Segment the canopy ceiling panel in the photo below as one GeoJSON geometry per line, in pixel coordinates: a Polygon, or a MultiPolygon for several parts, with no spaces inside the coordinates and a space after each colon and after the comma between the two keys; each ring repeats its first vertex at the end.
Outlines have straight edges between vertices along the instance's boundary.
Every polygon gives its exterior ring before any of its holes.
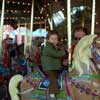
{"type": "MultiPolygon", "coordinates": [[[[5,6],[5,20],[12,19],[19,21],[26,22],[24,21],[29,22],[30,22],[31,12],[31,8],[32,0],[4,0],[6,1],[5,6]]],[[[35,4],[34,9],[34,17],[35,21],[42,21],[40,20],[45,21],[43,20],[47,19],[48,14],[50,16],[52,16],[50,15],[60,9],[64,9],[65,14],[66,16],[67,10],[67,6],[66,8],[67,2],[67,0],[58,0],[55,4],[55,0],[34,0],[35,4]],[[41,14],[41,10],[43,9],[43,11],[41,14]]],[[[84,5],[82,6],[86,5],[90,6],[91,9],[92,7],[92,0],[71,0],[71,7],[74,7],[84,5]]],[[[0,13],[1,15],[2,4],[2,0],[0,0],[0,13]]],[[[96,0],[96,1],[100,1],[100,0],[96,0]]]]}
{"type": "MultiPolygon", "coordinates": [[[[10,16],[11,17],[15,17],[13,16],[18,17],[24,17],[23,15],[24,13],[25,17],[28,17],[29,17],[31,12],[31,6],[32,0],[6,0],[5,11],[5,16],[6,18],[10,16]]],[[[44,15],[40,15],[41,8],[44,7],[45,11],[45,12],[49,13],[50,13],[49,7],[46,7],[48,3],[51,4],[55,1],[53,0],[33,0],[35,1],[35,5],[34,9],[35,7],[34,14],[36,16],[45,16],[45,14],[46,13],[43,13],[44,15]]],[[[87,2],[92,1],[90,0],[73,0],[71,1],[72,5],[72,6],[76,6],[86,4],[91,4],[87,2]]],[[[58,0],[59,4],[66,9],[66,0],[58,0]]],[[[2,0],[0,0],[0,11],[2,6],[2,0]]],[[[59,9],[59,5],[57,8],[54,4],[54,9],[57,9],[55,10],[59,9]]]]}

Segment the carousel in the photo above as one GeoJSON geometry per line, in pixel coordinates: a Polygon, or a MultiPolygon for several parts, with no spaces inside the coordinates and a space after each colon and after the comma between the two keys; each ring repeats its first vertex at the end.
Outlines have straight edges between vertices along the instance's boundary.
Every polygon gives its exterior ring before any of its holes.
{"type": "MultiPolygon", "coordinates": [[[[51,100],[49,97],[49,86],[50,82],[48,77],[46,76],[41,67],[41,60],[40,62],[41,54],[41,50],[40,46],[45,44],[46,38],[46,37],[48,33],[47,25],[49,25],[50,30],[53,30],[58,25],[63,22],[66,21],[67,46],[68,56],[68,62],[66,66],[68,66],[68,69],[64,68],[64,70],[59,74],[58,78],[59,90],[56,96],[56,100],[100,100],[100,34],[96,35],[95,32],[95,24],[96,16],[95,18],[96,8],[96,0],[91,0],[92,2],[91,30],[90,34],[83,37],[82,37],[76,45],[73,54],[69,51],[72,47],[72,26],[71,21],[72,23],[71,6],[71,0],[65,0],[66,4],[65,8],[67,9],[65,13],[66,13],[66,19],[65,21],[64,15],[62,12],[64,10],[58,1],[62,2],[60,1],[62,0],[58,0],[47,2],[45,1],[46,4],[39,10],[41,17],[37,17],[39,20],[38,22],[34,22],[34,15],[38,12],[35,12],[36,9],[35,0],[24,2],[24,0],[20,1],[19,0],[15,1],[14,0],[8,1],[2,0],[1,25],[0,23],[0,79],[1,77],[0,85],[6,84],[4,86],[6,85],[6,90],[2,92],[4,94],[9,92],[9,96],[7,95],[3,97],[1,97],[1,100],[51,100]],[[31,10],[27,7],[27,12],[30,13],[31,17],[29,18],[25,18],[28,20],[23,19],[18,22],[18,26],[15,30],[11,25],[4,25],[4,15],[6,15],[8,20],[9,16],[9,15],[5,14],[5,10],[6,6],[7,3],[11,5],[12,3],[18,5],[24,4],[22,5],[24,6],[31,6],[31,10]],[[50,10],[50,12],[46,15],[47,19],[48,20],[40,21],[41,20],[39,19],[44,19],[42,15],[44,12],[44,14],[49,11],[50,10]],[[39,28],[33,31],[35,25],[39,24],[39,28]],[[59,8],[57,12],[56,11],[56,7],[58,7],[59,8]],[[56,15],[61,15],[59,16],[61,17],[58,16],[58,20],[56,15]],[[41,28],[43,24],[44,28],[41,28]],[[29,24],[29,20],[31,18],[30,22],[29,24]],[[49,8],[49,7],[46,6],[50,6],[50,9],[49,8]],[[48,8],[47,10],[44,9],[48,8]],[[59,10],[62,9],[62,11],[59,10]]],[[[82,26],[84,26],[84,22],[83,21],[82,26]]],[[[16,12],[18,14],[17,10],[15,8],[16,12]]],[[[24,15],[27,17],[27,14],[24,15]]],[[[72,4],[76,4],[75,2],[72,4]]],[[[12,12],[11,15],[12,17],[12,12]]]]}

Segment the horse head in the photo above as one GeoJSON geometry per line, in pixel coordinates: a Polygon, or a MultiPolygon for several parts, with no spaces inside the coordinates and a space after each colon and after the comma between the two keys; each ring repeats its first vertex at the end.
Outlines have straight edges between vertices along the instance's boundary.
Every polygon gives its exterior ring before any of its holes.
{"type": "Polygon", "coordinates": [[[86,74],[97,73],[97,62],[99,62],[98,67],[100,67],[100,48],[99,50],[100,44],[100,37],[96,35],[86,35],[88,36],[84,36],[78,43],[75,48],[73,56],[73,63],[72,61],[73,65],[73,68],[75,68],[78,74],[79,75],[86,74]]]}
{"type": "Polygon", "coordinates": [[[23,80],[23,76],[18,74],[19,75],[15,75],[10,79],[9,86],[9,91],[11,98],[11,100],[20,100],[19,93],[18,89],[17,89],[19,82],[21,82],[23,80]]]}

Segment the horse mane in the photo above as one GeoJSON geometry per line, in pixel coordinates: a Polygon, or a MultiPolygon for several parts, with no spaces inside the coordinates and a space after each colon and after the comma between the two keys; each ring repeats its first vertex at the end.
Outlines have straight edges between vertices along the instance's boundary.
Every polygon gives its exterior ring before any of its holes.
{"type": "Polygon", "coordinates": [[[74,50],[73,57],[72,67],[75,68],[79,75],[86,74],[89,74],[90,70],[90,68],[92,61],[90,60],[92,57],[91,53],[91,49],[90,48],[94,40],[97,36],[98,35],[88,35],[86,36],[85,36],[79,41],[74,50]],[[88,71],[85,73],[84,68],[88,71]]]}

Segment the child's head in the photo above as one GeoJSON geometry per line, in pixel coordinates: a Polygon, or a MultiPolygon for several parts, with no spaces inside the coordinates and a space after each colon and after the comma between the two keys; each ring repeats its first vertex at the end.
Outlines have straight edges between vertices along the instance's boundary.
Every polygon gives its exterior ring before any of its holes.
{"type": "Polygon", "coordinates": [[[47,38],[49,42],[55,45],[58,43],[60,37],[58,32],[54,30],[50,31],[49,32],[49,33],[47,37],[47,38]]]}

